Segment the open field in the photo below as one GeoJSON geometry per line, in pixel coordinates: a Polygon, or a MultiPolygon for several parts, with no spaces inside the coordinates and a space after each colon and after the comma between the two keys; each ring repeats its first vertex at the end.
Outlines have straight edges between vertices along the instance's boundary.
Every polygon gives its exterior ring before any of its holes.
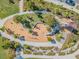
{"type": "Polygon", "coordinates": [[[13,1],[16,3],[12,4],[11,2],[8,1],[10,0],[0,0],[0,18],[4,18],[8,16],[19,12],[18,0],[13,1]]]}

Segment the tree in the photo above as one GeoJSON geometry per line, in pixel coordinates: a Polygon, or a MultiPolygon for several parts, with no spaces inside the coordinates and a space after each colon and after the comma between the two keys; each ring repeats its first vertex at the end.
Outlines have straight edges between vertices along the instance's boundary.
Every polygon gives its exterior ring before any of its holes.
{"type": "Polygon", "coordinates": [[[5,38],[5,41],[3,43],[3,48],[6,49],[10,48],[10,41],[9,40],[5,38]]]}
{"type": "Polygon", "coordinates": [[[26,49],[30,49],[30,46],[28,45],[24,45],[25,50],[26,49]]]}
{"type": "Polygon", "coordinates": [[[22,15],[17,15],[14,20],[17,24],[18,23],[22,21],[23,17],[22,15]]]}
{"type": "Polygon", "coordinates": [[[14,0],[9,0],[9,3],[15,4],[14,0]]]}
{"type": "Polygon", "coordinates": [[[16,38],[19,38],[20,35],[18,34],[14,34],[15,39],[16,38]]]}
{"type": "Polygon", "coordinates": [[[15,49],[21,46],[20,45],[18,42],[17,42],[15,42],[14,47],[15,49]]]}
{"type": "Polygon", "coordinates": [[[4,27],[0,28],[0,30],[5,31],[5,27],[3,26],[4,27]]]}
{"type": "Polygon", "coordinates": [[[47,37],[49,42],[53,41],[52,40],[52,38],[51,37],[47,37]]]}

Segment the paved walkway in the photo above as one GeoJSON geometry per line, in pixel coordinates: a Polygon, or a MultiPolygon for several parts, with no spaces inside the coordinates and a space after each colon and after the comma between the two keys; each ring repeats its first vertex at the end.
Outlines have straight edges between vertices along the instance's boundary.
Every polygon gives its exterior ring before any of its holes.
{"type": "Polygon", "coordinates": [[[24,0],[20,0],[19,3],[20,14],[22,11],[23,13],[24,1],[24,0]]]}

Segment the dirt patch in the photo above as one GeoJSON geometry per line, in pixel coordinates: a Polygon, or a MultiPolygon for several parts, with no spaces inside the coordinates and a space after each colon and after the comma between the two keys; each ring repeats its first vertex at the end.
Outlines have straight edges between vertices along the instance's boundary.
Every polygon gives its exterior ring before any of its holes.
{"type": "Polygon", "coordinates": [[[24,36],[27,41],[31,41],[42,42],[47,42],[48,41],[47,36],[44,35],[48,32],[48,31],[46,27],[43,23],[37,24],[35,28],[34,27],[33,32],[36,32],[38,35],[37,36],[33,35],[30,33],[29,32],[27,29],[23,28],[23,27],[20,23],[16,23],[12,20],[10,20],[6,21],[6,23],[4,25],[7,30],[11,30],[14,34],[17,34],[21,36],[24,36]]]}

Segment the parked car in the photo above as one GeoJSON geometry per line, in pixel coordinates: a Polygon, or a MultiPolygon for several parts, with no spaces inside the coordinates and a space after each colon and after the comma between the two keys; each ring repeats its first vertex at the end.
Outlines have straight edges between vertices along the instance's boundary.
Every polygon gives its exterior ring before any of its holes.
{"type": "Polygon", "coordinates": [[[64,2],[72,6],[75,6],[75,1],[73,0],[67,0],[64,2]]]}

